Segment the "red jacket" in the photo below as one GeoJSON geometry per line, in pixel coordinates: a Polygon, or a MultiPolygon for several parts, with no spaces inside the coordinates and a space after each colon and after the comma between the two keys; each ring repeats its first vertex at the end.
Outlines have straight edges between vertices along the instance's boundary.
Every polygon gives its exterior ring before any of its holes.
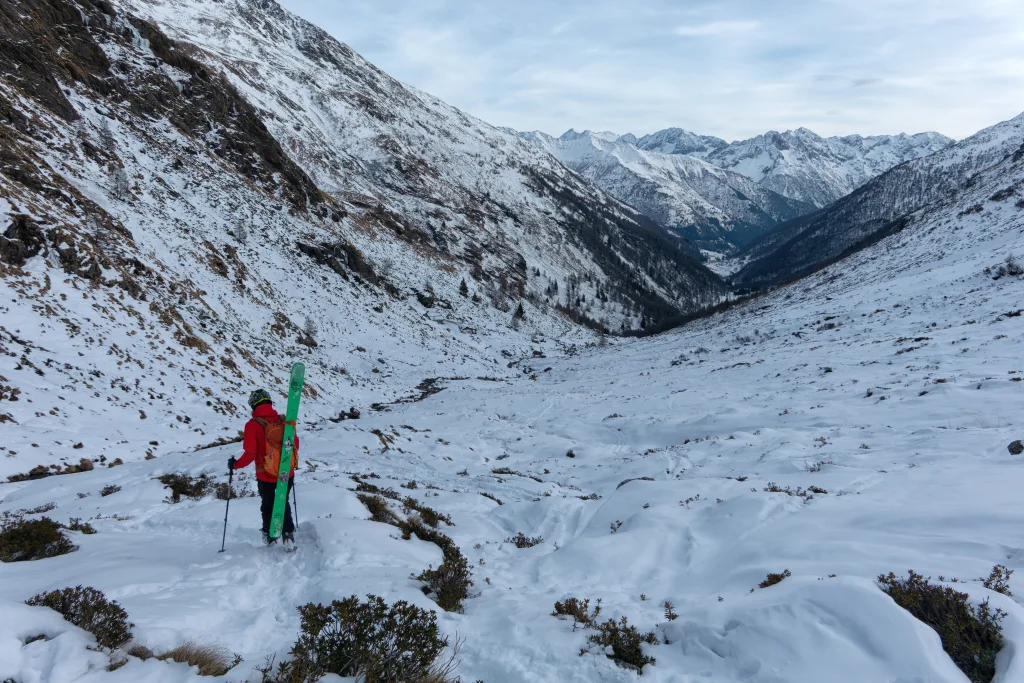
{"type": "MultiPolygon", "coordinates": [[[[266,482],[276,483],[278,479],[278,472],[271,473],[264,471],[261,464],[265,454],[266,444],[266,439],[263,428],[254,418],[245,424],[243,439],[243,456],[235,462],[235,469],[242,469],[256,461],[256,479],[266,482]]],[[[266,421],[275,420],[280,416],[269,402],[257,406],[253,411],[252,417],[262,419],[266,421]]],[[[294,441],[294,450],[297,458],[299,448],[299,439],[297,434],[294,441]]]]}

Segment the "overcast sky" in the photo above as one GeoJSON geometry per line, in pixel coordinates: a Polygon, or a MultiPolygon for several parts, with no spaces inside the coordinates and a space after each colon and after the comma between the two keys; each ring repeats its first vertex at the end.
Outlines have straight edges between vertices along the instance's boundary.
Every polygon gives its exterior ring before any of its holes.
{"type": "Polygon", "coordinates": [[[560,134],[570,127],[642,134],[673,126],[732,140],[803,125],[823,135],[936,131],[959,138],[1024,111],[1024,11],[1019,0],[501,0],[281,0],[282,4],[333,34],[390,74],[495,125],[560,134]]]}

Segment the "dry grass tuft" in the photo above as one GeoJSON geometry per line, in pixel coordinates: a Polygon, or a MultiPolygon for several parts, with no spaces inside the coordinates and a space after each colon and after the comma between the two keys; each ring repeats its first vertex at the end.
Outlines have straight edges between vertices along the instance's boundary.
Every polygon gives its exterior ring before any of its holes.
{"type": "Polygon", "coordinates": [[[221,646],[204,645],[189,641],[173,649],[157,656],[155,658],[162,661],[168,660],[198,667],[200,676],[223,676],[242,660],[221,646]]]}

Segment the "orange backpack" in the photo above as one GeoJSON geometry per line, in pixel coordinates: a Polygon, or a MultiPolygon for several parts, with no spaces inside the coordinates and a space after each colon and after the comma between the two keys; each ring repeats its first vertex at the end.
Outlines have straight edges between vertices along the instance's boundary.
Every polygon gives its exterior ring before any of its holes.
{"type": "MultiPolygon", "coordinates": [[[[285,426],[287,422],[283,416],[279,416],[276,420],[269,421],[258,418],[252,418],[262,426],[265,434],[265,446],[262,461],[258,463],[263,471],[276,477],[279,476],[285,426]]],[[[298,467],[298,457],[297,450],[293,449],[292,453],[291,472],[298,467]]],[[[295,422],[291,422],[292,426],[295,427],[295,422]]]]}

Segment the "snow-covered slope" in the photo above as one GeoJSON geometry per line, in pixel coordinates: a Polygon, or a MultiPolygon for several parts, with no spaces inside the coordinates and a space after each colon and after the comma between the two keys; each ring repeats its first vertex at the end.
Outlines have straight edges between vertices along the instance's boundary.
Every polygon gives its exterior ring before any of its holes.
{"type": "Polygon", "coordinates": [[[1014,119],[1000,123],[927,157],[897,166],[824,210],[778,226],[748,246],[739,257],[749,263],[732,278],[740,286],[757,287],[793,279],[866,244],[890,231],[902,229],[901,218],[933,202],[964,192],[972,185],[975,174],[996,164],[1024,145],[1024,113],[1014,119]]]}
{"type": "MultiPolygon", "coordinates": [[[[231,503],[226,554],[218,554],[225,504],[212,498],[171,505],[154,475],[170,472],[207,473],[224,482],[224,463],[237,447],[164,454],[153,461],[0,487],[3,512],[54,504],[46,514],[60,521],[83,517],[98,529],[95,535],[71,534],[81,549],[64,557],[0,566],[0,610],[0,679],[101,683],[187,683],[260,680],[251,668],[272,654],[285,659],[299,628],[296,605],[370,593],[438,610],[411,576],[441,561],[440,549],[372,521],[353,493],[355,472],[451,515],[454,526],[443,527],[471,561],[475,586],[463,613],[438,613],[441,632],[464,639],[458,672],[463,681],[637,681],[637,673],[618,667],[595,647],[582,654],[588,632],[550,616],[554,602],[572,596],[602,600],[603,615],[657,633],[641,681],[743,683],[890,682],[966,683],[943,650],[938,636],[883,594],[873,580],[889,571],[960,579],[950,587],[1007,612],[995,683],[1024,681],[1024,615],[1019,580],[1024,563],[1020,508],[1024,461],[1007,453],[1007,443],[1024,437],[1022,278],[989,274],[1010,255],[1024,253],[1024,155],[1005,159],[954,197],[948,196],[910,217],[904,230],[800,282],[665,335],[524,363],[505,381],[450,380],[442,393],[342,424],[303,422],[304,468],[299,477],[299,551],[287,556],[258,546],[258,501],[245,497],[231,503]],[[184,665],[148,660],[108,673],[106,654],[88,649],[89,636],[55,619],[51,612],[18,604],[36,592],[76,584],[94,585],[125,605],[139,640],[159,650],[190,640],[223,645],[245,658],[227,677],[203,680],[184,665]],[[987,590],[977,581],[997,563],[1015,570],[1013,598],[987,590]],[[524,550],[504,540],[520,532],[544,540],[524,550]],[[757,589],[767,573],[792,574],[770,588],[757,589]],[[673,601],[677,620],[665,620],[664,600],[673,601]],[[821,490],[806,497],[784,493],[813,486],[821,490]],[[110,483],[122,489],[102,498],[98,491],[110,483]]],[[[103,439],[107,424],[94,420],[78,424],[75,437],[90,443],[103,439]]],[[[44,442],[51,427],[41,419],[16,427],[44,442]]],[[[131,445],[111,444],[109,454],[129,458],[131,445]]]]}
{"type": "Polygon", "coordinates": [[[824,138],[805,128],[781,133],[773,131],[750,139],[727,144],[714,138],[694,135],[678,129],[670,129],[640,138],[637,145],[642,149],[697,156],[719,167],[747,176],[764,187],[786,197],[804,202],[821,208],[850,193],[868,181],[900,163],[929,155],[950,145],[954,141],[937,133],[907,134],[863,137],[859,135],[824,138]]]}
{"type": "Polygon", "coordinates": [[[749,242],[774,225],[812,210],[811,206],[787,198],[765,189],[745,176],[723,170],[691,156],[639,150],[624,137],[612,134],[570,131],[557,138],[538,132],[524,133],[523,137],[549,152],[569,168],[592,181],[613,196],[641,211],[662,225],[691,239],[705,249],[729,252],[749,242]]]}
{"type": "MultiPolygon", "coordinates": [[[[299,153],[297,137],[278,138],[271,128],[302,126],[296,99],[287,124],[250,102],[259,94],[238,88],[197,48],[168,39],[158,27],[103,3],[35,0],[0,4],[0,355],[0,480],[41,468],[76,467],[82,459],[110,462],[113,444],[133,444],[124,455],[133,459],[235,436],[248,392],[264,383],[280,387],[286,366],[298,358],[309,364],[308,414],[332,417],[342,410],[408,394],[425,379],[446,376],[501,376],[509,360],[546,347],[530,345],[534,333],[570,345],[593,337],[573,320],[628,327],[719,299],[725,287],[650,221],[595,189],[526,143],[468,121],[479,138],[447,147],[440,129],[416,139],[423,153],[454,154],[477,184],[463,187],[455,166],[419,164],[383,138],[385,96],[355,98],[382,117],[376,129],[351,117],[344,134],[379,141],[377,161],[356,160],[345,177],[362,192],[346,192],[341,181],[327,193],[319,183],[331,174],[299,153]],[[77,434],[94,421],[106,425],[103,438],[86,442],[77,434]],[[405,174],[427,174],[419,193],[398,181],[405,174]],[[524,319],[512,318],[521,303],[524,319]]],[[[413,105],[403,126],[417,128],[431,111],[461,122],[460,113],[384,79],[413,105]]],[[[349,53],[347,78],[386,79],[349,53]]],[[[299,72],[267,72],[267,83],[307,79],[299,72]]],[[[331,101],[342,103],[360,91],[339,86],[331,101]]],[[[345,48],[331,41],[316,47],[344,56],[345,48]]],[[[267,5],[265,27],[274,28],[274,5],[267,5]]],[[[230,5],[236,11],[261,12],[256,5],[230,5]]],[[[327,78],[328,69],[311,68],[312,78],[327,78]]],[[[307,117],[324,121],[325,112],[312,110],[307,117]]]]}

